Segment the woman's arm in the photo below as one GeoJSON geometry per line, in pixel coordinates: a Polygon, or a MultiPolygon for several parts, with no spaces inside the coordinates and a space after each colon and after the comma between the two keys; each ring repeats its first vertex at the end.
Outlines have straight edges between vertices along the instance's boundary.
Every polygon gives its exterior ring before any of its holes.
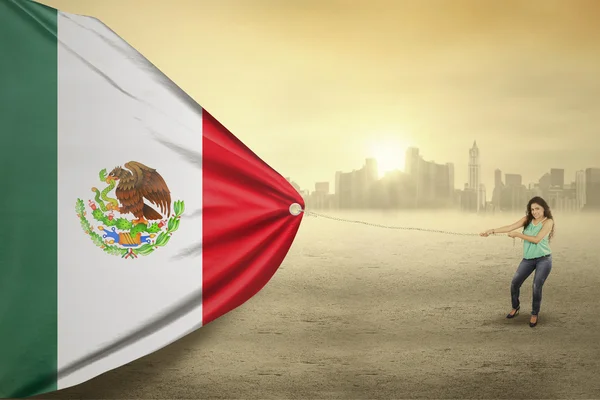
{"type": "Polygon", "coordinates": [[[513,231],[522,227],[525,225],[525,221],[527,220],[527,217],[522,218],[516,222],[509,225],[503,226],[499,228],[492,229],[493,233],[507,233],[513,231]]]}
{"type": "Polygon", "coordinates": [[[486,235],[498,233],[507,233],[524,226],[526,220],[526,216],[525,216],[520,219],[514,223],[509,225],[503,226],[499,228],[491,229],[485,232],[486,235]]]}
{"type": "Polygon", "coordinates": [[[534,237],[534,236],[525,235],[521,233],[513,233],[508,235],[511,237],[521,238],[522,240],[526,240],[532,243],[537,244],[551,231],[554,221],[550,219],[543,223],[542,228],[538,234],[534,237]]]}

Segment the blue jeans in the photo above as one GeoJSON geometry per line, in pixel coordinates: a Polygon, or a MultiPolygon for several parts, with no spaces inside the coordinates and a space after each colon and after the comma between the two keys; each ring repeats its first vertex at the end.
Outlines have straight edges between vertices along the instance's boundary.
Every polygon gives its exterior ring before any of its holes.
{"type": "Polygon", "coordinates": [[[534,259],[523,259],[519,265],[513,277],[511,284],[511,297],[512,307],[515,309],[519,307],[520,303],[519,299],[520,289],[523,283],[531,274],[535,269],[535,273],[533,281],[533,288],[532,315],[536,315],[539,313],[542,297],[542,289],[543,285],[551,271],[552,267],[552,255],[548,255],[534,259]]]}

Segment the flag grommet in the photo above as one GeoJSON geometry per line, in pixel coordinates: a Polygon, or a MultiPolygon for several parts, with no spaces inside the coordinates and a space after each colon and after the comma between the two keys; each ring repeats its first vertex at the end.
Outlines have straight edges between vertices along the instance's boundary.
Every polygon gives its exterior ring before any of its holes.
{"type": "Polygon", "coordinates": [[[292,203],[289,208],[290,214],[293,214],[291,215],[295,216],[299,215],[302,211],[302,207],[297,203],[292,203]]]}

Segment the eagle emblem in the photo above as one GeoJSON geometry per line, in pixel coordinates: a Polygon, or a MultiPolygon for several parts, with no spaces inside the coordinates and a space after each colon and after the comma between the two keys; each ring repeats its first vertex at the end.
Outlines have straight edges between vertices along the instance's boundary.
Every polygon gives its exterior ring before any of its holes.
{"type": "Polygon", "coordinates": [[[119,255],[123,258],[138,258],[139,255],[146,256],[168,243],[173,233],[178,229],[184,209],[184,202],[179,200],[172,203],[170,191],[166,182],[157,170],[136,161],[129,161],[122,166],[117,166],[108,173],[103,168],[99,173],[99,181],[107,185],[102,191],[95,187],[91,189],[95,196],[93,200],[89,199],[87,205],[94,220],[98,223],[97,232],[87,218],[86,204],[79,197],[76,202],[76,212],[85,233],[89,235],[94,244],[110,255],[119,255]],[[114,198],[110,196],[114,189],[114,198]]]}

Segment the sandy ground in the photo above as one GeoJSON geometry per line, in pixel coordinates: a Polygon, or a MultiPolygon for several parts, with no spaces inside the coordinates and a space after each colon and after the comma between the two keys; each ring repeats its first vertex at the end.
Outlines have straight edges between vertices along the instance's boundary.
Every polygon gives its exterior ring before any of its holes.
{"type": "MultiPolygon", "coordinates": [[[[307,218],[286,261],[270,283],[248,303],[170,346],[78,386],[39,397],[48,399],[187,398],[201,399],[242,398],[338,398],[600,398],[600,340],[598,312],[600,273],[598,269],[600,254],[593,246],[597,239],[568,238],[568,232],[577,230],[577,224],[562,224],[562,235],[554,244],[554,268],[545,286],[539,325],[533,329],[528,326],[531,297],[531,276],[522,287],[522,315],[511,321],[504,317],[510,309],[508,286],[520,257],[520,248],[507,238],[478,238],[391,230],[307,218]]],[[[494,226],[497,221],[469,221],[460,225],[439,219],[424,224],[433,228],[472,231],[494,226]]]]}

